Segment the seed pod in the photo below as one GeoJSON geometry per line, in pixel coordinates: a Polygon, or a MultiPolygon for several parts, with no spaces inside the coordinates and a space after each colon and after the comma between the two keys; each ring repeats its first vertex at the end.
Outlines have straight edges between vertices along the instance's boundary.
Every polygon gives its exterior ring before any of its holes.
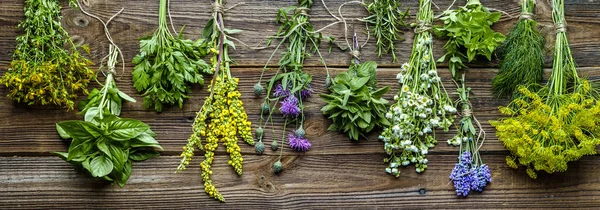
{"type": "Polygon", "coordinates": [[[273,169],[275,173],[278,173],[282,171],[283,167],[282,163],[280,162],[282,161],[278,161],[273,164],[273,169]]]}
{"type": "Polygon", "coordinates": [[[258,141],[261,141],[264,133],[264,129],[261,127],[260,127],[256,129],[255,134],[256,138],[260,140],[258,141]]]}
{"type": "Polygon", "coordinates": [[[296,136],[300,137],[304,137],[305,135],[305,130],[302,128],[298,128],[295,132],[296,136]]]}
{"type": "Polygon", "coordinates": [[[256,83],[254,86],[254,92],[256,96],[258,96],[262,95],[264,89],[260,83],[256,83]]]}
{"type": "Polygon", "coordinates": [[[279,147],[278,143],[276,142],[278,141],[273,141],[271,145],[271,149],[274,151],[277,151],[279,147]]]}
{"type": "Polygon", "coordinates": [[[255,148],[256,153],[260,155],[262,155],[264,151],[265,147],[264,148],[264,143],[262,141],[258,141],[260,142],[256,143],[255,148]]]}
{"type": "Polygon", "coordinates": [[[262,110],[264,114],[268,114],[270,111],[270,107],[269,103],[265,102],[261,105],[262,110]]]}

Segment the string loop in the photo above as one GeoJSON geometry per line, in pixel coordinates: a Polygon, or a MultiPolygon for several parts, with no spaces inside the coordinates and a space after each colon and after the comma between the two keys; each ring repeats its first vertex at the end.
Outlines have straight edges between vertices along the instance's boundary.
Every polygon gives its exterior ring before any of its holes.
{"type": "Polygon", "coordinates": [[[567,31],[566,24],[564,23],[558,23],[555,25],[556,31],[556,33],[565,33],[567,31]]]}
{"type": "Polygon", "coordinates": [[[519,19],[524,20],[532,20],[533,18],[533,14],[529,12],[522,12],[519,19]]]}

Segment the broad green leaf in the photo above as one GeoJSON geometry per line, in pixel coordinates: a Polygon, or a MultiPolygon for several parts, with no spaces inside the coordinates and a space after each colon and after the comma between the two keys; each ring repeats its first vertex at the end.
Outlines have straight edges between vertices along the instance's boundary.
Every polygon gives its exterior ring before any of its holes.
{"type": "Polygon", "coordinates": [[[92,122],[94,118],[95,117],[99,114],[99,110],[98,107],[92,107],[87,110],[84,116],[84,120],[88,122],[92,122]]]}
{"type": "Polygon", "coordinates": [[[125,100],[130,102],[135,103],[136,101],[136,100],[128,95],[121,91],[118,91],[118,95],[125,100]]]}
{"type": "Polygon", "coordinates": [[[145,131],[150,128],[148,125],[138,120],[132,119],[123,118],[119,118],[111,122],[110,123],[108,128],[109,130],[109,137],[111,140],[122,141],[128,140],[140,135],[145,131]]]}
{"type": "Polygon", "coordinates": [[[67,134],[61,126],[57,123],[56,126],[57,132],[58,132],[60,137],[64,139],[70,139],[71,137],[71,136],[67,134]]]}
{"type": "Polygon", "coordinates": [[[91,172],[94,177],[102,177],[108,175],[113,169],[113,164],[110,159],[107,158],[103,155],[101,155],[96,157],[90,162],[91,172]]]}
{"type": "Polygon", "coordinates": [[[129,155],[129,159],[135,161],[142,161],[155,157],[159,156],[160,154],[159,152],[152,150],[145,149],[143,150],[137,150],[133,152],[133,153],[129,155]]]}

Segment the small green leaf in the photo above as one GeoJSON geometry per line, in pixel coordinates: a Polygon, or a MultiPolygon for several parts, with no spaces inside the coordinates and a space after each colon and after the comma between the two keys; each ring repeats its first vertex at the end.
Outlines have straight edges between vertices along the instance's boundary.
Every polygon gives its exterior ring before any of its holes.
{"type": "Polygon", "coordinates": [[[121,91],[119,91],[117,92],[120,97],[127,101],[134,103],[136,102],[136,100],[123,92],[121,91]]]}
{"type": "Polygon", "coordinates": [[[56,126],[57,132],[58,132],[60,137],[64,139],[70,139],[71,137],[71,136],[67,134],[61,126],[57,123],[56,126]]]}

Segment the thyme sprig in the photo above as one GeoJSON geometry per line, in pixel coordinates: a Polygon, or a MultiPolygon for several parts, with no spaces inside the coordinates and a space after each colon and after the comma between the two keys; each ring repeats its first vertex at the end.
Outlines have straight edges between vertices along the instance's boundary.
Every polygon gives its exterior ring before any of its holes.
{"type": "Polygon", "coordinates": [[[571,53],[566,33],[566,22],[564,14],[564,0],[552,0],[553,20],[556,27],[556,36],[553,67],[551,76],[547,84],[536,90],[531,90],[524,86],[519,86],[518,91],[522,96],[514,99],[509,106],[500,108],[500,112],[511,117],[490,122],[497,130],[496,134],[511,154],[507,159],[507,164],[511,167],[516,168],[520,165],[525,166],[527,174],[532,178],[538,177],[536,171],[543,171],[550,173],[566,171],[568,162],[577,160],[583,156],[596,154],[596,146],[600,144],[600,105],[597,100],[595,90],[591,89],[590,83],[577,75],[576,66],[571,53]]]}
{"type": "Polygon", "coordinates": [[[214,152],[218,146],[218,142],[223,142],[230,156],[228,164],[232,166],[238,175],[242,174],[243,160],[238,142],[237,133],[249,144],[254,145],[251,128],[251,124],[245,111],[241,99],[241,94],[238,89],[239,80],[231,75],[230,65],[233,61],[229,56],[229,48],[235,49],[235,44],[227,39],[231,34],[239,33],[239,30],[225,28],[223,20],[223,0],[215,0],[212,6],[214,11],[212,17],[206,25],[203,31],[204,43],[201,44],[210,48],[212,68],[216,70],[211,84],[210,93],[196,117],[192,126],[193,132],[189,138],[187,145],[183,147],[182,158],[181,162],[177,169],[177,173],[185,170],[194,154],[195,147],[205,151],[205,158],[201,165],[205,191],[209,196],[223,202],[224,198],[216,189],[211,178],[212,172],[211,168],[214,158],[214,152]],[[203,146],[202,137],[207,141],[203,146]]]}
{"type": "Polygon", "coordinates": [[[492,83],[493,90],[495,97],[511,96],[518,93],[518,86],[521,85],[531,88],[538,88],[543,76],[544,62],[544,49],[545,41],[544,37],[537,29],[537,23],[533,18],[533,12],[536,4],[536,0],[522,0],[522,10],[520,19],[514,28],[507,37],[505,41],[498,49],[498,53],[501,60],[499,73],[494,79],[492,83]]]}
{"type": "Polygon", "coordinates": [[[199,84],[203,85],[204,81],[202,74],[212,74],[213,70],[201,58],[208,54],[207,48],[202,46],[204,42],[201,38],[195,41],[183,39],[183,27],[177,37],[173,36],[167,25],[167,0],[160,0],[159,11],[159,26],[152,36],[147,37],[140,39],[140,53],[134,57],[133,62],[136,65],[132,73],[133,77],[134,86],[138,92],[143,92],[144,100],[144,107],[149,108],[153,107],[158,113],[163,110],[164,105],[178,104],[181,109],[185,99],[189,97],[188,94],[190,90],[189,84],[199,84]]]}
{"type": "MultiPolygon", "coordinates": [[[[95,77],[94,72],[87,67],[93,63],[81,55],[78,47],[89,53],[89,49],[86,45],[79,47],[75,45],[60,22],[62,18],[60,0],[26,0],[24,6],[25,19],[17,27],[23,29],[24,33],[16,38],[17,46],[13,53],[10,67],[0,81],[0,83],[8,88],[8,98],[30,105],[36,104],[61,106],[69,110],[73,110],[75,106],[74,100],[82,93],[88,95],[88,85],[95,77]]],[[[69,0],[70,5],[77,9],[76,0],[69,0]]]]}
{"type": "Polygon", "coordinates": [[[384,149],[388,156],[384,161],[389,164],[385,172],[398,177],[400,176],[399,166],[406,166],[412,163],[416,164],[416,172],[423,172],[427,167],[428,160],[425,158],[429,148],[433,148],[437,142],[435,138],[435,130],[439,128],[447,132],[454,119],[455,108],[442,83],[437,71],[433,53],[432,36],[430,30],[434,19],[431,0],[420,0],[417,15],[416,33],[412,50],[408,63],[403,64],[400,73],[396,76],[401,86],[399,93],[393,97],[395,101],[386,115],[391,122],[391,126],[385,128],[379,138],[385,143],[384,149]]]}

